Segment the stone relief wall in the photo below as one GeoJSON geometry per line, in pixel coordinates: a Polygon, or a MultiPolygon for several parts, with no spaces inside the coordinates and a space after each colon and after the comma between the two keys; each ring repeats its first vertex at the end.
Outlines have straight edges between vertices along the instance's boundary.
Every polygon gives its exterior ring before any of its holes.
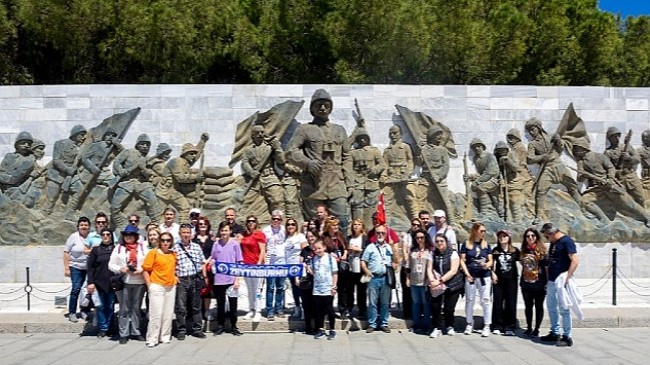
{"type": "Polygon", "coordinates": [[[110,213],[115,226],[124,226],[127,213],[136,212],[147,217],[143,223],[160,220],[163,207],[172,206],[185,218],[191,207],[199,207],[214,220],[219,220],[225,207],[236,206],[240,217],[254,213],[266,222],[270,209],[281,208],[291,215],[309,217],[316,202],[327,202],[340,217],[369,219],[379,191],[384,192],[391,226],[407,229],[410,216],[421,210],[446,209],[449,219],[462,233],[475,220],[483,221],[492,232],[506,226],[518,233],[531,225],[551,219],[581,242],[649,242],[647,205],[650,173],[641,137],[650,127],[650,90],[637,88],[498,86],[304,85],[69,85],[0,87],[0,155],[5,156],[0,171],[0,245],[61,245],[74,229],[77,216],[93,216],[98,210],[110,213]],[[342,126],[326,138],[316,138],[312,129],[323,125],[342,126]],[[331,102],[324,118],[318,114],[319,99],[331,102]],[[344,189],[335,193],[340,181],[321,182],[340,173],[344,189]],[[399,157],[399,151],[411,151],[410,162],[399,157]]]}

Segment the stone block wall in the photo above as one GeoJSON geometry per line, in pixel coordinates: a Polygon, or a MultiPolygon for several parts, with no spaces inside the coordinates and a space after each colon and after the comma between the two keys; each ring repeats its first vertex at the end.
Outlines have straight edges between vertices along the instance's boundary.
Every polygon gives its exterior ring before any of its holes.
{"type": "MultiPolygon", "coordinates": [[[[326,88],[335,100],[332,121],[344,125],[349,134],[355,127],[353,99],[357,99],[371,135],[372,143],[382,149],[388,144],[388,129],[392,124],[404,124],[395,108],[396,104],[423,112],[451,128],[460,155],[469,149],[468,144],[473,137],[481,137],[491,151],[498,140],[505,140],[505,133],[511,128],[518,128],[523,132],[524,121],[534,116],[542,120],[547,131],[554,131],[568,105],[572,102],[579,116],[585,121],[594,150],[602,152],[606,146],[605,131],[612,125],[623,131],[634,130],[633,145],[638,148],[642,131],[650,128],[650,88],[500,86],[390,85],[47,85],[43,86],[0,86],[0,155],[13,151],[13,142],[20,131],[27,130],[47,144],[45,163],[51,159],[53,142],[67,137],[74,124],[81,124],[89,128],[98,125],[105,117],[137,107],[143,108],[123,142],[127,148],[132,147],[138,134],[149,133],[154,146],[161,142],[169,143],[173,149],[172,157],[178,155],[184,142],[196,143],[201,132],[208,131],[212,137],[206,148],[206,165],[226,166],[233,150],[236,125],[257,111],[265,111],[286,100],[307,101],[295,119],[303,123],[312,120],[307,106],[315,89],[326,88]]],[[[450,190],[463,193],[462,172],[462,158],[452,159],[449,177],[450,190]]],[[[410,137],[404,128],[407,142],[410,137]]]]}

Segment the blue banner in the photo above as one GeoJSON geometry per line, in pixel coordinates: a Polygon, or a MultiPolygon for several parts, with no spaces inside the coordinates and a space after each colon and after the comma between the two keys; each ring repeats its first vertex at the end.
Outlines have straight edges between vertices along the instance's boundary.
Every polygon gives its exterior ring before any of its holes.
{"type": "Polygon", "coordinates": [[[213,272],[216,274],[241,277],[255,277],[259,278],[276,277],[303,277],[303,264],[269,265],[251,265],[220,262],[216,262],[213,266],[213,272]]]}

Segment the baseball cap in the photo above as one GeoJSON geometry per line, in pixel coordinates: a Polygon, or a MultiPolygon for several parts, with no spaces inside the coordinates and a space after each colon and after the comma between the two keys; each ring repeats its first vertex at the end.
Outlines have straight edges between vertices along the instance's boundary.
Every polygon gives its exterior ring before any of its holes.
{"type": "Polygon", "coordinates": [[[442,210],[435,210],[433,214],[433,217],[446,217],[446,213],[442,210]]]}
{"type": "Polygon", "coordinates": [[[502,235],[506,235],[506,236],[510,237],[510,233],[509,230],[505,229],[503,229],[498,231],[496,236],[498,237],[502,235]]]}

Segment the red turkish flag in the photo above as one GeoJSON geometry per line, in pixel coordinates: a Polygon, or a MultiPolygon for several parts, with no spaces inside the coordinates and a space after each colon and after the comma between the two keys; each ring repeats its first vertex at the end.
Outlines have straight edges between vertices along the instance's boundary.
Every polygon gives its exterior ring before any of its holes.
{"type": "Polygon", "coordinates": [[[382,191],[379,195],[379,199],[376,212],[376,219],[378,220],[379,224],[383,224],[382,225],[386,224],[386,215],[383,192],[382,191]]]}

